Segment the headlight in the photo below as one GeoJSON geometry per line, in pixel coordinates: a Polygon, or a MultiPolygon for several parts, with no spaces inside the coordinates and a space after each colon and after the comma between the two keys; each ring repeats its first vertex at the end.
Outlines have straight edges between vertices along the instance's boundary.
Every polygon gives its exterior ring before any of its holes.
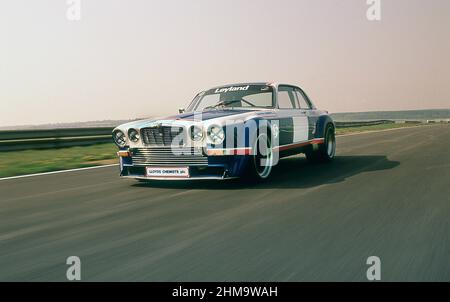
{"type": "Polygon", "coordinates": [[[139,141],[140,137],[139,133],[138,131],[134,129],[130,129],[128,132],[128,136],[130,140],[134,143],[137,143],[139,141]]]}
{"type": "Polygon", "coordinates": [[[117,146],[121,147],[121,148],[126,146],[127,142],[127,141],[125,133],[119,130],[117,130],[113,132],[113,138],[117,146]]]}
{"type": "Polygon", "coordinates": [[[193,141],[201,141],[203,138],[203,129],[201,127],[197,126],[193,126],[190,128],[190,132],[191,138],[193,141]]]}
{"type": "Polygon", "coordinates": [[[208,130],[208,138],[210,139],[211,143],[217,145],[217,144],[221,144],[224,140],[225,136],[224,132],[221,126],[215,125],[211,126],[210,126],[208,130]]]}

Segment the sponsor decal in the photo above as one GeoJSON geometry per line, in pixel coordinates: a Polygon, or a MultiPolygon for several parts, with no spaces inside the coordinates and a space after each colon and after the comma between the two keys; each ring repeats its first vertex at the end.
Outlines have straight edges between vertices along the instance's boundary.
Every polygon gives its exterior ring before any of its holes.
{"type": "Polygon", "coordinates": [[[190,177],[189,172],[189,168],[187,167],[174,167],[176,168],[168,167],[147,167],[146,169],[147,177],[175,177],[188,178],[190,177]]]}
{"type": "Polygon", "coordinates": [[[157,121],[153,121],[148,124],[147,127],[161,128],[164,124],[165,125],[169,126],[173,124],[174,120],[155,120],[157,121]]]}
{"type": "Polygon", "coordinates": [[[215,93],[225,93],[239,91],[246,91],[251,87],[248,85],[246,86],[233,86],[225,88],[217,88],[215,91],[215,93]]]}

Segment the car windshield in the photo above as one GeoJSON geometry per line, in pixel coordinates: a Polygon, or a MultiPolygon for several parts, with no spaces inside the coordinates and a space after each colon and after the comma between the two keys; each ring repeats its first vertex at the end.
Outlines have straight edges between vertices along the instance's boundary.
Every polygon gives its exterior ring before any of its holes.
{"type": "Polygon", "coordinates": [[[187,110],[190,111],[200,111],[233,108],[273,108],[274,104],[273,97],[273,87],[266,85],[236,85],[234,86],[227,86],[219,88],[215,88],[199,94],[193,101],[187,110]]]}

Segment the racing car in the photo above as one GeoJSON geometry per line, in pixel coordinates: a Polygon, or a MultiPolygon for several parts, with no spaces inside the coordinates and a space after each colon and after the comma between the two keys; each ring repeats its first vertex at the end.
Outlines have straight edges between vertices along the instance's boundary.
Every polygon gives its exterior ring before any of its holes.
{"type": "Polygon", "coordinates": [[[317,109],[303,89],[294,85],[270,83],[242,83],[217,87],[200,92],[185,109],[179,109],[179,114],[162,118],[155,118],[127,123],[115,128],[112,133],[114,141],[119,149],[118,154],[120,161],[120,175],[125,178],[131,178],[139,180],[180,180],[244,178],[259,181],[268,179],[273,169],[281,158],[297,154],[304,153],[308,160],[316,162],[331,162],[336,154],[335,124],[328,112],[317,109]]]}

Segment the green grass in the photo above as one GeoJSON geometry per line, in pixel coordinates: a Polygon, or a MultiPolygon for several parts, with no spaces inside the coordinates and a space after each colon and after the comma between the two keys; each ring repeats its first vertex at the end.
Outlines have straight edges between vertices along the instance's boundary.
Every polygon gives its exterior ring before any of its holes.
{"type": "Polygon", "coordinates": [[[385,124],[369,126],[356,127],[344,128],[337,128],[336,130],[336,134],[339,135],[353,133],[361,132],[376,131],[389,129],[402,128],[418,126],[422,125],[420,124],[402,124],[398,123],[400,124],[385,124]]]}
{"type": "Polygon", "coordinates": [[[94,166],[114,163],[118,163],[117,152],[117,147],[109,143],[101,144],[89,146],[64,148],[59,149],[39,150],[12,151],[8,152],[0,152],[0,177],[7,177],[46,172],[94,166]]]}

